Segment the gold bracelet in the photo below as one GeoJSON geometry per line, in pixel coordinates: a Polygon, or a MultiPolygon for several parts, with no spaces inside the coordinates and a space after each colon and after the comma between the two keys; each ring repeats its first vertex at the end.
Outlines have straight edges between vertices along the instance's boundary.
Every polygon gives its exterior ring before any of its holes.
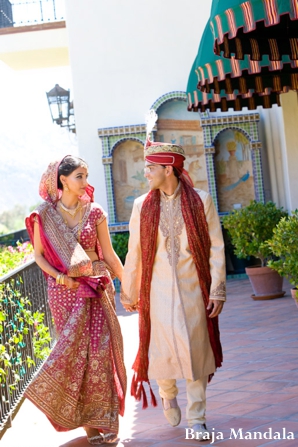
{"type": "Polygon", "coordinates": [[[63,273],[61,276],[61,280],[60,284],[63,285],[65,285],[65,276],[63,273]]]}
{"type": "Polygon", "coordinates": [[[61,274],[59,273],[56,278],[56,285],[59,285],[60,283],[61,274]]]}

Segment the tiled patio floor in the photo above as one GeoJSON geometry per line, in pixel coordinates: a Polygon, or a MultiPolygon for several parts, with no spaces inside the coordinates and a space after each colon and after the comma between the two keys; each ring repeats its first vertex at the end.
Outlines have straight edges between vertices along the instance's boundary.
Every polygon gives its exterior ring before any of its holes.
{"type": "MultiPolygon", "coordinates": [[[[259,447],[263,446],[298,447],[298,309],[290,295],[290,287],[286,285],[287,294],[284,298],[265,301],[253,301],[250,296],[252,292],[248,280],[228,280],[228,300],[220,319],[220,324],[224,356],[224,366],[217,372],[208,388],[207,411],[208,426],[218,437],[212,445],[223,447],[259,447]],[[232,428],[236,433],[242,430],[243,439],[233,437],[232,428]],[[293,432],[295,439],[283,439],[283,430],[289,437],[293,432]],[[280,435],[281,440],[270,437],[270,429],[275,436],[280,435]]],[[[162,413],[161,406],[144,410],[128,394],[126,416],[120,420],[120,440],[117,447],[172,447],[209,445],[209,442],[200,443],[196,440],[186,439],[186,422],[184,417],[179,427],[173,428],[168,425],[162,413]]],[[[12,428],[8,429],[1,441],[1,447],[89,447],[83,429],[65,433],[56,433],[47,420],[30,402],[25,401],[13,422],[12,428]]],[[[137,350],[137,314],[128,314],[119,309],[120,320],[124,336],[126,361],[130,383],[131,365],[137,350]]],[[[186,400],[184,381],[179,381],[179,402],[184,415],[186,400]]],[[[157,395],[157,389],[155,384],[154,389],[157,395]]]]}

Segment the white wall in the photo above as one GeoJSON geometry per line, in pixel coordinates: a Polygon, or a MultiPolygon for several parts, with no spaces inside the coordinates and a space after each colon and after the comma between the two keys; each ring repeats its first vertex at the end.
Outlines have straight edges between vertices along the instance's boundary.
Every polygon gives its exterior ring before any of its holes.
{"type": "Polygon", "coordinates": [[[283,136],[283,119],[282,108],[275,105],[270,109],[257,108],[260,115],[260,138],[263,144],[262,157],[262,162],[264,174],[264,183],[266,200],[272,200],[278,206],[288,209],[288,203],[285,184],[284,159],[285,148],[283,136]]]}
{"type": "Polygon", "coordinates": [[[22,33],[13,33],[1,34],[0,54],[4,53],[23,52],[31,50],[45,50],[49,48],[67,48],[68,44],[67,33],[65,27],[62,24],[60,28],[33,30],[28,26],[28,32],[23,31],[22,33]]]}
{"type": "Polygon", "coordinates": [[[170,0],[112,0],[108,1],[90,0],[66,0],[66,19],[69,41],[70,60],[73,80],[75,115],[80,155],[88,160],[90,167],[90,181],[96,188],[95,199],[107,208],[103,166],[101,160],[101,148],[97,133],[97,128],[143,123],[146,112],[156,99],[168,92],[176,90],[185,91],[191,66],[196,55],[201,36],[209,16],[211,1],[184,0],[183,2],[174,2],[170,0]]]}
{"type": "Polygon", "coordinates": [[[27,70],[50,67],[69,66],[68,43],[68,37],[64,22],[61,22],[61,27],[59,28],[34,30],[33,27],[22,27],[22,32],[17,32],[4,34],[0,34],[0,60],[15,70],[27,70]]]}
{"type": "Polygon", "coordinates": [[[292,91],[281,95],[281,101],[282,107],[276,107],[266,110],[260,110],[262,124],[266,151],[268,159],[268,166],[270,174],[270,180],[272,199],[275,203],[290,212],[298,207],[298,178],[297,174],[298,158],[298,131],[298,107],[297,92],[292,91]]]}
{"type": "Polygon", "coordinates": [[[287,202],[288,212],[298,208],[298,177],[297,173],[298,161],[298,99],[297,92],[292,91],[281,95],[281,99],[284,127],[284,133],[283,131],[284,143],[283,160],[285,175],[285,186],[287,193],[287,202]]]}

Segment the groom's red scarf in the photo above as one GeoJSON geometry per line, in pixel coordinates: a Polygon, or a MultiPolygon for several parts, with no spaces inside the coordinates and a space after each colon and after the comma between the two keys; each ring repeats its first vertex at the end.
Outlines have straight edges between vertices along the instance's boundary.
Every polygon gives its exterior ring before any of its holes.
{"type": "MultiPolygon", "coordinates": [[[[140,235],[142,258],[142,274],[139,307],[139,349],[132,368],[135,372],[131,386],[131,394],[139,401],[143,396],[143,409],[148,407],[146,395],[142,382],[148,382],[150,389],[152,406],[157,406],[156,400],[150,385],[148,375],[149,359],[148,355],[150,340],[150,291],[153,267],[156,251],[156,245],[160,213],[160,190],[150,191],[143,204],[140,219],[140,235]]],[[[181,207],[187,233],[188,241],[193,259],[195,264],[206,310],[206,318],[211,346],[214,354],[216,367],[220,367],[223,359],[218,326],[218,317],[212,318],[207,317],[211,311],[207,311],[211,282],[210,268],[209,261],[211,244],[202,200],[190,185],[181,179],[181,207]]],[[[212,375],[208,378],[211,380],[212,375]]]]}

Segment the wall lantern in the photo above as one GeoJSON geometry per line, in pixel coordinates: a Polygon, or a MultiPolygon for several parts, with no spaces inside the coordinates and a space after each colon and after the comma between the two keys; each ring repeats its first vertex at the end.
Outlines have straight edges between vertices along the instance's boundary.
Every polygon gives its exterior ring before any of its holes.
{"type": "Polygon", "coordinates": [[[57,84],[53,89],[46,93],[50,109],[51,115],[53,122],[54,122],[62,127],[68,127],[71,131],[75,132],[75,126],[74,115],[73,102],[70,102],[70,91],[64,89],[57,84]]]}

